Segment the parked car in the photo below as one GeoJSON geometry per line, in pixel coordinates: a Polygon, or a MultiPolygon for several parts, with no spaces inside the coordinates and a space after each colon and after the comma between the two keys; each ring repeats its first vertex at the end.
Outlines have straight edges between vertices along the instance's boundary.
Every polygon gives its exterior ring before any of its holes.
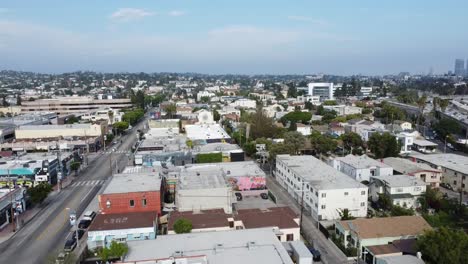
{"type": "Polygon", "coordinates": [[[261,193],[260,196],[262,199],[268,200],[268,198],[269,198],[267,193],[261,193]]]}
{"type": "Polygon", "coordinates": [[[92,211],[86,211],[84,215],[83,214],[83,219],[87,220],[91,220],[91,221],[95,218],[96,214],[96,212],[92,211]]]}
{"type": "Polygon", "coordinates": [[[78,228],[83,229],[87,229],[91,223],[92,221],[90,220],[84,219],[80,221],[78,225],[78,228]]]}
{"type": "Polygon", "coordinates": [[[313,256],[313,260],[316,261],[320,261],[321,259],[321,253],[316,249],[312,247],[308,247],[309,250],[313,256]]]}
{"type": "Polygon", "coordinates": [[[81,229],[76,230],[78,231],[72,231],[71,234],[71,238],[72,236],[75,240],[76,239],[76,235],[78,232],[78,240],[80,240],[83,236],[85,232],[85,230],[81,229]]]}
{"type": "Polygon", "coordinates": [[[74,250],[76,248],[77,244],[77,240],[73,237],[71,237],[71,238],[67,240],[64,246],[64,251],[66,252],[70,252],[74,250]]]}
{"type": "Polygon", "coordinates": [[[450,184],[446,183],[440,183],[441,188],[442,187],[453,191],[454,190],[452,186],[450,184]]]}
{"type": "Polygon", "coordinates": [[[241,193],[237,192],[235,194],[237,201],[242,201],[243,198],[241,193]]]}

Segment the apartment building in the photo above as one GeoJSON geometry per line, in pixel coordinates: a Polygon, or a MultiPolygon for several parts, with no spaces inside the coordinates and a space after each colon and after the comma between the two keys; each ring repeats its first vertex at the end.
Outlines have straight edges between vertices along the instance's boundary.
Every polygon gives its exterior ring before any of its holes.
{"type": "Polygon", "coordinates": [[[393,175],[393,168],[390,166],[378,161],[368,157],[367,155],[356,156],[351,154],[344,157],[338,157],[331,161],[331,165],[337,170],[342,172],[347,175],[359,182],[365,181],[369,182],[371,176],[384,176],[393,175]]]}
{"type": "Polygon", "coordinates": [[[320,220],[334,220],[340,218],[340,213],[346,209],[355,217],[365,217],[367,213],[367,200],[368,188],[364,185],[354,180],[350,177],[341,172],[334,169],[330,166],[312,156],[302,156],[278,155],[276,159],[276,164],[275,175],[279,182],[298,203],[304,202],[305,209],[311,212],[312,218],[320,220]]]}
{"type": "Polygon", "coordinates": [[[420,206],[418,199],[423,196],[426,191],[426,183],[420,179],[412,176],[406,175],[391,175],[389,176],[377,176],[371,177],[369,188],[369,193],[373,201],[376,202],[379,198],[379,194],[384,194],[388,196],[392,202],[392,204],[406,208],[419,208],[420,206]]]}

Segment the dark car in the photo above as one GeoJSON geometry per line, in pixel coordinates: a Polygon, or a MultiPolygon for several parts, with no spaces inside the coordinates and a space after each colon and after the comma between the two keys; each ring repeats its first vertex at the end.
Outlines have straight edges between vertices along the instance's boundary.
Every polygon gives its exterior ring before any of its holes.
{"type": "Polygon", "coordinates": [[[238,192],[235,193],[235,194],[237,201],[242,201],[242,194],[238,192]]]}
{"type": "Polygon", "coordinates": [[[81,220],[78,225],[78,228],[83,229],[87,229],[91,223],[93,221],[86,219],[82,220],[81,220]]]}
{"type": "Polygon", "coordinates": [[[261,193],[260,196],[261,198],[267,200],[269,198],[267,193],[261,193]]]}
{"type": "Polygon", "coordinates": [[[77,240],[73,237],[71,237],[71,238],[67,240],[64,246],[64,251],[67,252],[73,251],[76,248],[77,244],[77,240]]]}
{"type": "Polygon", "coordinates": [[[316,249],[312,247],[308,247],[309,250],[313,256],[313,260],[316,261],[320,261],[321,259],[321,253],[316,249]]]}
{"type": "Polygon", "coordinates": [[[440,183],[441,188],[442,187],[453,191],[453,188],[450,184],[446,183],[440,183]]]}
{"type": "Polygon", "coordinates": [[[76,230],[78,231],[72,231],[71,234],[72,234],[71,236],[76,239],[76,235],[78,232],[78,240],[80,240],[83,236],[85,232],[85,230],[81,229],[76,230]]]}

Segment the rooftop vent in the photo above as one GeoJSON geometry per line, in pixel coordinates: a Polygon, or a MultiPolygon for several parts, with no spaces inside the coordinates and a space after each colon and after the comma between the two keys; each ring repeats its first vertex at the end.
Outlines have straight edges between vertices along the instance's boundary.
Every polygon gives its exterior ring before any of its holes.
{"type": "Polygon", "coordinates": [[[219,243],[220,244],[216,244],[214,250],[215,248],[215,253],[222,252],[224,251],[224,247],[223,244],[219,243]]]}
{"type": "Polygon", "coordinates": [[[252,241],[248,242],[247,243],[247,248],[250,250],[255,248],[256,246],[256,242],[252,241]]]}
{"type": "Polygon", "coordinates": [[[173,257],[176,257],[174,258],[178,257],[182,257],[183,255],[183,251],[178,251],[180,250],[176,251],[173,253],[173,257]]]}

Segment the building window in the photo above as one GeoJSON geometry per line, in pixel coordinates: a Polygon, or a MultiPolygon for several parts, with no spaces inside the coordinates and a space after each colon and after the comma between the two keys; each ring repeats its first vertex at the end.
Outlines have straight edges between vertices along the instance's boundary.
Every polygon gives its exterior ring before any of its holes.
{"type": "Polygon", "coordinates": [[[453,184],[456,185],[457,185],[457,181],[454,181],[453,184]]]}
{"type": "Polygon", "coordinates": [[[347,196],[348,196],[349,193],[348,192],[344,192],[344,195],[347,196]]]}
{"type": "Polygon", "coordinates": [[[361,202],[360,206],[361,204],[361,207],[363,207],[365,206],[365,202],[361,202]]]}
{"type": "Polygon", "coordinates": [[[366,191],[361,191],[361,195],[365,195],[366,193],[366,191]]]}
{"type": "Polygon", "coordinates": [[[286,240],[289,241],[293,241],[294,239],[294,235],[292,234],[287,234],[286,236],[286,240]]]}
{"type": "Polygon", "coordinates": [[[397,187],[396,192],[403,192],[403,188],[398,188],[397,187]]]}
{"type": "Polygon", "coordinates": [[[135,205],[135,203],[133,199],[129,201],[130,205],[130,207],[134,207],[135,205]]]}
{"type": "Polygon", "coordinates": [[[324,198],[326,197],[326,193],[322,193],[321,197],[324,198]]]}
{"type": "Polygon", "coordinates": [[[147,200],[146,199],[142,199],[142,206],[145,207],[146,207],[147,203],[147,200]]]}
{"type": "Polygon", "coordinates": [[[321,208],[322,209],[326,209],[326,205],[322,205],[321,208]]]}
{"type": "Polygon", "coordinates": [[[422,188],[420,187],[416,187],[415,186],[414,191],[421,191],[422,188]]]}

